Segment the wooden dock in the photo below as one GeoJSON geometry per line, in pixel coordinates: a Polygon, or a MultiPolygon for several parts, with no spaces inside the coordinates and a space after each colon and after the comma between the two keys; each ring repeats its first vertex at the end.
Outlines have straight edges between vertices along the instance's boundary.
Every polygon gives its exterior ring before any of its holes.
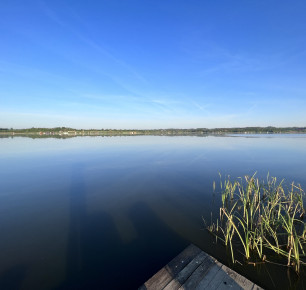
{"type": "Polygon", "coordinates": [[[168,264],[159,271],[139,288],[139,290],[157,290],[162,289],[169,290],[180,289],[178,290],[201,289],[230,289],[234,290],[239,289],[246,289],[253,290],[262,288],[258,286],[236,272],[219,262],[214,258],[198,248],[194,245],[191,244],[168,264]]]}

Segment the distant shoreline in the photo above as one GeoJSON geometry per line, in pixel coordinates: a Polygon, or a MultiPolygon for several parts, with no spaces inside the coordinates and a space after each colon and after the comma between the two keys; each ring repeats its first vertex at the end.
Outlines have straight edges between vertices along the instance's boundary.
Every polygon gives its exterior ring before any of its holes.
{"type": "Polygon", "coordinates": [[[145,135],[154,136],[203,136],[212,135],[243,134],[247,135],[250,134],[306,134],[306,127],[249,127],[227,128],[221,128],[209,129],[205,128],[189,129],[149,129],[151,130],[127,129],[123,130],[117,129],[106,129],[96,130],[98,129],[90,130],[76,129],[64,127],[59,127],[55,128],[41,128],[19,129],[10,129],[0,128],[0,137],[13,136],[26,136],[39,138],[48,137],[63,138],[81,136],[141,136],[145,135]]]}

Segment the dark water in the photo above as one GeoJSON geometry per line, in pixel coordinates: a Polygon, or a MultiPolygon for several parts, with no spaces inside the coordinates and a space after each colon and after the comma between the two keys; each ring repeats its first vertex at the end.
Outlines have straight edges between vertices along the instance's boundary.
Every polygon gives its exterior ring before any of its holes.
{"type": "MultiPolygon", "coordinates": [[[[265,178],[268,172],[273,176],[286,179],[288,183],[294,180],[306,189],[306,135],[264,135],[260,136],[194,137],[80,137],[62,140],[54,139],[0,138],[0,289],[135,289],[192,242],[227,264],[227,259],[221,246],[213,244],[213,240],[204,229],[202,217],[210,221],[213,181],[219,181],[219,173],[236,177],[257,172],[258,177],[265,178]]],[[[237,265],[236,269],[260,285],[270,289],[306,289],[305,273],[298,279],[292,272],[288,279],[286,267],[264,265],[259,268],[237,265]]]]}

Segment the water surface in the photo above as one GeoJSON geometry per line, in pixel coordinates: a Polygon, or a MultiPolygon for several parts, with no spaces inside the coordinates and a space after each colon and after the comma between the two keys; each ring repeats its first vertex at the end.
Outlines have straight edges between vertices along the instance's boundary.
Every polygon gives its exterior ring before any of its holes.
{"type": "MultiPolygon", "coordinates": [[[[219,181],[219,173],[233,177],[256,174],[263,180],[268,173],[279,178],[285,178],[288,184],[293,180],[306,188],[306,135],[233,135],[233,136],[181,137],[137,136],[125,137],[80,137],[65,139],[0,138],[0,289],[135,289],[192,242],[227,264],[227,259],[220,244],[214,245],[213,240],[204,229],[202,217],[209,221],[211,211],[216,209],[218,204],[212,204],[212,181],[219,181]]],[[[238,270],[262,286],[269,288],[286,289],[290,286],[286,274],[286,268],[271,266],[257,268],[236,266],[238,270]]],[[[303,279],[297,280],[291,275],[291,286],[301,288],[305,287],[303,279]]]]}

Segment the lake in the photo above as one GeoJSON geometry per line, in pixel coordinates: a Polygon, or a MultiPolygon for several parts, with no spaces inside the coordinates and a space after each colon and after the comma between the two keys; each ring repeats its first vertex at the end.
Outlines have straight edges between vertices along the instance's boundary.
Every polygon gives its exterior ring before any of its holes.
{"type": "MultiPolygon", "coordinates": [[[[13,137],[0,139],[0,289],[136,289],[144,282],[185,248],[188,244],[193,243],[225,263],[229,261],[221,244],[216,242],[205,229],[203,219],[210,221],[212,210],[216,218],[219,199],[213,202],[213,182],[220,183],[219,172],[223,177],[230,175],[232,179],[240,176],[257,174],[260,179],[266,179],[267,173],[289,183],[294,181],[306,189],[306,135],[248,135],[185,137],[147,136],[113,137],[78,137],[66,139],[13,137]]],[[[305,272],[299,278],[292,272],[288,279],[286,266],[266,265],[259,267],[235,265],[235,269],[256,283],[268,289],[306,288],[305,272]]]]}

